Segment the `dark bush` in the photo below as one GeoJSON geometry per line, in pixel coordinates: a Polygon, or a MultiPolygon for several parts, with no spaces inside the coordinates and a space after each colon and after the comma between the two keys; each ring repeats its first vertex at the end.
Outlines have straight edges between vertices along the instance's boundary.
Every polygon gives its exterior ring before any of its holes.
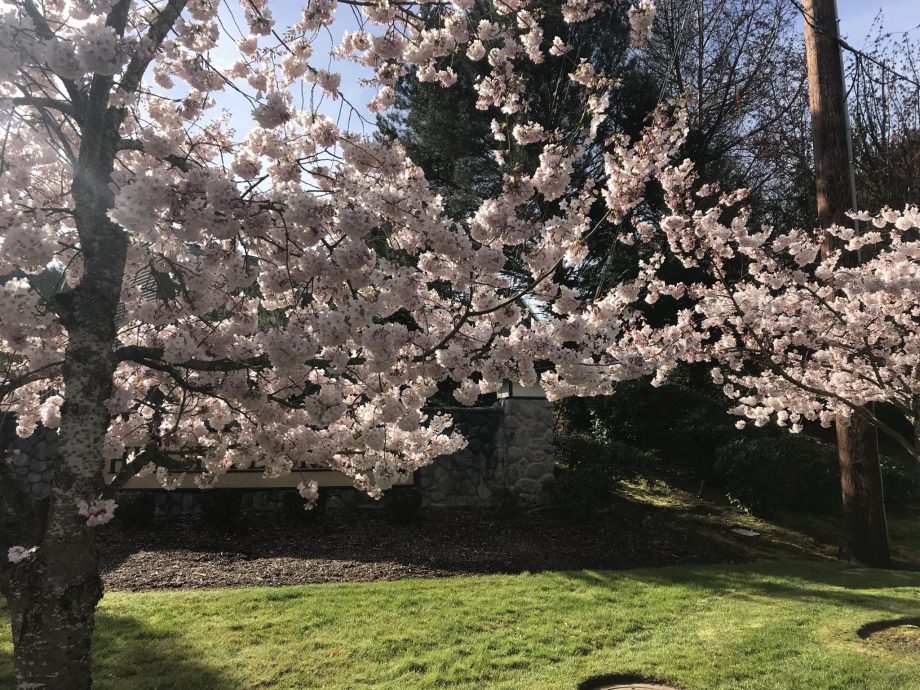
{"type": "MultiPolygon", "coordinates": [[[[700,367],[681,367],[675,374],[675,382],[655,388],[646,380],[620,383],[614,396],[566,400],[559,404],[559,428],[562,438],[558,456],[563,468],[574,469],[580,458],[597,458],[618,468],[613,475],[616,479],[631,471],[643,476],[663,476],[680,487],[699,486],[701,482],[723,490],[734,505],[765,514],[778,509],[825,511],[840,508],[839,473],[833,429],[821,429],[816,423],[805,424],[805,434],[793,435],[772,425],[761,428],[749,425],[743,431],[736,428],[737,418],[726,411],[731,406],[700,367]],[[616,450],[617,445],[628,450],[625,456],[616,450]]],[[[878,435],[887,506],[896,509],[920,503],[920,465],[910,459],[885,434],[878,435]]],[[[901,413],[890,406],[879,405],[876,412],[887,424],[908,437],[913,430],[901,413]]]]}
{"type": "Polygon", "coordinates": [[[414,521],[422,504],[422,493],[413,487],[406,488],[395,488],[386,493],[383,499],[384,503],[383,507],[388,521],[392,524],[399,525],[406,525],[414,521]]]}
{"type": "Polygon", "coordinates": [[[897,510],[916,505],[920,502],[920,464],[913,458],[903,455],[882,455],[880,459],[882,472],[886,504],[889,508],[897,510]]]}
{"type": "Polygon", "coordinates": [[[156,499],[153,491],[126,491],[119,493],[116,498],[117,507],[114,515],[123,525],[134,528],[140,528],[148,526],[154,517],[156,499]]]}
{"type": "Polygon", "coordinates": [[[599,438],[587,433],[571,433],[557,436],[555,444],[557,463],[565,469],[586,468],[596,468],[613,479],[622,479],[646,474],[657,466],[659,459],[654,453],[637,448],[621,441],[599,438]]]}
{"type": "Polygon", "coordinates": [[[725,402],[709,389],[676,383],[653,388],[646,380],[619,384],[615,395],[582,400],[567,401],[564,405],[564,424],[576,432],[585,433],[595,438],[612,440],[652,453],[663,460],[661,468],[670,474],[711,481],[717,479],[713,461],[716,449],[739,437],[740,433],[735,427],[736,418],[726,412],[725,402]]]}
{"type": "Polygon", "coordinates": [[[521,512],[521,507],[516,494],[512,491],[508,489],[502,489],[493,496],[493,504],[495,511],[496,517],[501,520],[509,520],[514,518],[521,512]]]}
{"type": "MultiPolygon", "coordinates": [[[[719,475],[718,482],[734,500],[754,512],[764,514],[784,509],[820,512],[833,510],[840,507],[840,491],[839,468],[836,446],[809,437],[785,433],[772,437],[736,440],[720,448],[716,453],[715,467],[719,475]]],[[[920,497],[920,471],[916,462],[909,457],[882,455],[880,459],[887,507],[897,509],[916,504],[920,497]]]]}
{"type": "Polygon", "coordinates": [[[602,467],[584,465],[571,468],[562,468],[558,470],[556,478],[550,487],[551,501],[555,507],[573,519],[583,522],[599,511],[610,506],[616,482],[612,478],[602,467]]]}
{"type": "Polygon", "coordinates": [[[215,529],[226,531],[234,531],[239,525],[242,493],[238,490],[228,489],[211,489],[203,491],[199,494],[199,502],[202,512],[202,516],[206,524],[215,529]]]}
{"type": "Polygon", "coordinates": [[[719,448],[715,454],[714,466],[718,476],[718,482],[732,498],[753,512],[765,515],[780,509],[804,510],[818,512],[829,510],[839,505],[839,478],[835,447],[804,436],[786,434],[773,437],[735,440],[719,448]]]}
{"type": "Polygon", "coordinates": [[[600,510],[610,507],[614,491],[619,480],[650,473],[658,462],[658,458],[652,454],[618,441],[602,440],[585,433],[573,433],[558,437],[556,442],[557,460],[557,476],[550,489],[552,504],[574,519],[583,520],[600,510]]]}

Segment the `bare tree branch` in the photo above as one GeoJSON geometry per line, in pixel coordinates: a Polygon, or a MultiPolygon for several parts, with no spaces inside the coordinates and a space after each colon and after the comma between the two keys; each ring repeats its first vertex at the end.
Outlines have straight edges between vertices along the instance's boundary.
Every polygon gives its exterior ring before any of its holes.
{"type": "Polygon", "coordinates": [[[156,19],[150,26],[145,40],[148,49],[133,56],[120,80],[120,89],[126,93],[134,93],[138,87],[149,64],[186,5],[189,0],[170,0],[166,6],[161,10],[156,19]]]}
{"type": "MultiPolygon", "coordinates": [[[[32,0],[22,0],[21,5],[32,20],[40,37],[46,40],[50,40],[55,38],[56,34],[49,26],[43,14],[34,3],[32,0]]],[[[68,93],[78,116],[82,112],[86,104],[86,97],[73,79],[67,79],[59,76],[58,76],[68,93]]]]}
{"type": "MultiPolygon", "coordinates": [[[[189,162],[189,158],[176,155],[169,155],[161,159],[186,173],[190,170],[189,162]]],[[[118,150],[131,150],[141,152],[145,152],[143,142],[135,139],[121,139],[117,145],[118,150]]]]}
{"type": "Polygon", "coordinates": [[[2,383],[0,383],[0,400],[4,397],[22,386],[44,379],[50,378],[51,373],[48,371],[60,367],[64,361],[57,361],[40,368],[12,378],[8,378],[2,383]]]}
{"type": "Polygon", "coordinates": [[[179,471],[188,469],[180,460],[168,454],[164,453],[153,445],[150,445],[129,462],[123,463],[113,480],[104,487],[103,492],[104,497],[112,497],[120,490],[148,464],[152,462],[156,465],[174,471],[179,471]]]}
{"type": "MultiPolygon", "coordinates": [[[[246,370],[258,370],[270,368],[271,364],[266,355],[236,360],[225,359],[203,360],[191,360],[175,363],[169,363],[162,361],[163,349],[159,348],[139,346],[125,346],[115,350],[116,361],[132,361],[140,365],[169,373],[176,369],[186,369],[195,371],[216,372],[226,372],[246,370]]],[[[329,359],[308,359],[303,361],[303,365],[307,367],[328,367],[331,363],[329,359]]],[[[360,365],[366,363],[366,357],[353,357],[348,360],[347,365],[360,365]]]]}
{"type": "Polygon", "coordinates": [[[8,100],[15,106],[27,106],[39,108],[54,109],[71,116],[77,119],[77,114],[72,104],[56,99],[51,98],[29,97],[13,97],[8,100]]]}

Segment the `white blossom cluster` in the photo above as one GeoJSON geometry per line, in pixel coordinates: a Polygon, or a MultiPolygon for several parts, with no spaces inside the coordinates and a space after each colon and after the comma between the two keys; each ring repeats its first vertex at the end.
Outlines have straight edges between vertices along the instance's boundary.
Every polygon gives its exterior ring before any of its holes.
{"type": "MultiPolygon", "coordinates": [[[[2,409],[17,414],[19,435],[29,436],[39,423],[64,432],[68,418],[68,300],[102,272],[114,270],[122,284],[116,336],[103,348],[112,355],[112,391],[104,405],[110,424],[92,462],[127,458],[125,473],[155,474],[167,488],[178,484],[169,467],[186,467],[200,486],[211,486],[230,469],[259,468],[267,478],[309,467],[337,470],[374,497],[432,459],[464,447],[448,414],[431,412],[426,402],[448,381],[462,406],[498,389],[505,380],[545,387],[550,397],[610,394],[618,381],[650,375],[658,383],[681,362],[713,362],[742,415],[796,425],[874,400],[904,401],[917,394],[917,282],[916,209],[874,217],[880,231],[858,237],[833,229],[848,246],[872,248],[872,258],[853,269],[831,257],[816,263],[818,239],[807,233],[747,229],[742,195],[696,190],[690,163],[674,163],[688,128],[680,103],[660,107],[637,139],[598,140],[614,83],[585,60],[573,61],[560,37],[543,35],[538,11],[526,0],[496,0],[489,19],[472,22],[468,0],[440,4],[435,27],[417,24],[418,4],[311,1],[293,26],[277,27],[267,0],[249,0],[241,5],[235,60],[223,71],[204,58],[221,37],[217,3],[197,0],[151,45],[162,12],[133,8],[123,31],[109,32],[107,3],[84,4],[80,21],[64,22],[64,3],[48,3],[46,22],[68,28],[49,40],[16,8],[0,12],[0,72],[0,95],[12,127],[0,180],[0,236],[4,271],[34,275],[50,264],[59,271],[58,297],[48,298],[29,278],[15,277],[0,285],[0,345],[9,363],[0,386],[2,409]],[[313,52],[318,33],[335,21],[340,4],[364,13],[362,29],[347,33],[333,52],[374,72],[374,111],[391,106],[396,79],[409,72],[450,89],[455,79],[449,59],[462,52],[490,68],[476,85],[477,106],[494,113],[499,144],[534,147],[531,168],[503,163],[503,186],[463,222],[453,220],[399,142],[368,137],[318,111],[316,101],[333,96],[346,109],[340,74],[313,52]],[[584,129],[564,138],[522,110],[526,86],[520,64],[555,59],[585,99],[584,129]],[[87,223],[83,171],[65,152],[80,150],[93,126],[84,110],[88,84],[95,84],[118,148],[95,191],[112,190],[99,223],[87,223]],[[569,288],[588,256],[587,243],[602,224],[613,224],[618,241],[643,245],[638,273],[595,297],[569,288]],[[232,87],[252,102],[253,128],[236,133],[218,107],[218,93],[232,87]],[[101,225],[127,242],[125,257],[87,266],[87,250],[99,251],[101,225]],[[672,282],[661,273],[667,257],[706,271],[713,279],[700,285],[672,282]],[[662,187],[671,214],[658,222],[638,212],[652,181],[662,187]],[[650,325],[642,307],[662,299],[685,300],[670,323],[650,325]],[[604,150],[604,174],[581,182],[575,162],[592,147],[604,150]],[[726,263],[740,256],[748,263],[743,280],[726,280],[726,263]],[[52,103],[22,97],[33,83],[47,84],[52,103]],[[38,108],[52,115],[56,140],[34,124],[38,108]],[[546,305],[542,318],[533,318],[524,298],[546,305]],[[508,256],[516,256],[524,270],[508,270],[508,256]]],[[[90,526],[110,520],[116,505],[100,496],[85,495],[78,509],[90,526]]],[[[601,3],[568,1],[561,8],[568,21],[586,21],[605,8],[601,3]]],[[[636,37],[648,31],[655,5],[645,0],[629,16],[636,37]]],[[[300,494],[314,502],[317,487],[304,483],[300,494]]]]}
{"type": "Polygon", "coordinates": [[[627,11],[631,29],[631,46],[634,48],[640,48],[644,47],[645,42],[653,24],[656,12],[656,8],[654,0],[640,0],[637,6],[632,7],[627,11]]]}
{"type": "Polygon", "coordinates": [[[25,562],[31,559],[37,550],[35,546],[28,548],[20,546],[13,546],[8,549],[7,556],[8,563],[16,564],[25,562]]]}
{"type": "Polygon", "coordinates": [[[114,512],[117,507],[116,502],[112,499],[106,499],[104,500],[95,500],[89,503],[83,500],[78,501],[77,506],[77,513],[86,519],[86,524],[91,527],[101,526],[111,521],[114,516],[114,512]]]}

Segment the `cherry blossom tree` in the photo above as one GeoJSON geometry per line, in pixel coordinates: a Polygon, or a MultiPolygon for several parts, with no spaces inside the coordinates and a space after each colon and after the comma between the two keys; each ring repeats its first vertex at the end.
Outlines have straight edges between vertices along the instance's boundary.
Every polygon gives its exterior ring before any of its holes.
{"type": "Polygon", "coordinates": [[[648,259],[651,267],[633,289],[638,299],[653,304],[663,297],[684,301],[688,308],[659,332],[645,331],[662,351],[677,344],[692,345],[679,356],[685,361],[711,361],[713,380],[735,404],[731,411],[761,426],[771,422],[799,434],[807,421],[830,427],[836,418],[858,418],[877,427],[911,456],[920,461],[920,307],[916,299],[920,285],[920,208],[912,206],[900,211],[885,208],[877,215],[861,211],[852,215],[871,228],[859,235],[851,226],[812,230],[749,227],[750,210],[744,206],[746,189],[724,194],[715,186],[694,186],[695,176],[687,164],[662,171],[661,179],[671,213],[654,226],[641,224],[639,232],[658,237],[666,249],[648,259]],[[871,403],[886,403],[895,407],[911,422],[915,433],[906,436],[874,413],[871,403]],[[693,284],[671,280],[659,269],[667,260],[676,261],[706,278],[693,284]],[[821,251],[828,234],[837,239],[840,248],[830,253],[821,251]],[[676,336],[671,328],[693,324],[692,330],[676,336]],[[858,253],[863,257],[858,263],[850,259],[858,253]]]}
{"type": "MultiPolygon", "coordinates": [[[[561,39],[543,35],[539,9],[522,0],[496,0],[492,18],[470,25],[467,0],[442,1],[441,25],[427,28],[418,19],[419,3],[311,0],[287,26],[277,23],[266,0],[245,0],[234,6],[213,0],[49,0],[6,0],[0,4],[0,232],[1,242],[0,334],[4,363],[0,402],[20,437],[55,429],[59,441],[49,499],[35,504],[3,476],[1,587],[9,603],[19,687],[88,687],[92,614],[102,593],[93,528],[112,519],[115,491],[136,473],[156,473],[167,485],[169,470],[199,468],[194,480],[205,489],[231,468],[257,467],[272,477],[304,463],[343,472],[372,497],[434,457],[463,447],[448,417],[426,415],[423,404],[443,379],[457,382],[457,400],[468,405],[509,378],[532,385],[538,359],[557,363],[549,384],[562,391],[610,391],[614,379],[655,370],[655,359],[619,356],[608,337],[582,338],[581,323],[594,319],[615,333],[625,299],[579,309],[579,298],[554,282],[582,259],[594,205],[607,202],[618,219],[638,202],[646,183],[681,141],[681,129],[662,114],[636,146],[618,140],[607,166],[611,182],[572,188],[571,163],[596,136],[613,82],[570,57],[561,39]],[[502,192],[485,201],[469,223],[452,222],[398,142],[379,142],[347,124],[360,117],[337,66],[353,62],[376,92],[366,109],[384,111],[393,101],[392,83],[407,69],[448,89],[454,80],[449,56],[461,50],[492,69],[477,85],[477,107],[493,110],[510,132],[506,146],[539,146],[534,170],[506,165],[502,192]],[[556,59],[585,93],[584,129],[564,136],[529,120],[520,103],[527,84],[515,74],[517,64],[556,59]],[[532,324],[520,300],[530,294],[548,301],[560,317],[532,324]],[[240,134],[220,101],[230,97],[246,104],[253,124],[240,134]],[[502,271],[509,253],[522,257],[531,274],[526,280],[502,271]],[[102,464],[117,457],[127,460],[113,482],[103,483],[102,464]],[[324,35],[337,36],[332,55],[312,54],[324,35]],[[349,30],[332,32],[339,12],[349,21],[349,30]]],[[[588,21],[602,6],[592,0],[566,0],[562,9],[567,22],[588,21]]],[[[656,9],[645,0],[630,12],[636,46],[641,43],[656,9]]],[[[316,500],[315,484],[300,487],[306,501],[316,500]]]]}
{"type": "MultiPolygon", "coordinates": [[[[442,381],[454,381],[458,403],[470,404],[508,379],[532,386],[539,379],[552,397],[612,393],[617,381],[650,375],[660,382],[681,361],[714,361],[739,392],[738,410],[761,422],[771,415],[791,424],[896,392],[913,391],[916,312],[894,288],[916,289],[915,210],[893,218],[900,233],[878,241],[879,259],[847,272],[826,262],[811,271],[775,257],[808,243],[794,231],[776,245],[769,230],[748,231],[738,193],[714,197],[695,187],[690,163],[672,164],[688,130],[681,105],[659,107],[638,139],[596,140],[614,82],[571,55],[560,37],[543,35],[539,7],[522,0],[494,0],[492,18],[469,22],[470,0],[440,1],[439,26],[422,24],[417,3],[313,0],[283,26],[264,0],[225,5],[213,0],[49,0],[0,2],[0,238],[1,236],[0,337],[4,363],[0,402],[22,438],[50,428],[59,438],[49,499],[31,504],[3,474],[0,583],[12,617],[17,681],[21,687],[88,687],[93,613],[102,593],[93,528],[112,519],[115,491],[137,473],[156,473],[167,486],[170,470],[189,470],[201,488],[213,486],[229,469],[258,467],[272,477],[304,464],[341,471],[373,497],[430,460],[463,447],[447,416],[425,413],[425,401],[442,381]],[[407,70],[449,89],[454,80],[449,58],[458,51],[491,67],[476,85],[477,107],[495,112],[503,189],[463,222],[451,219],[398,141],[379,141],[347,124],[361,119],[340,65],[357,68],[374,91],[368,110],[383,111],[393,103],[392,85],[407,70]],[[554,59],[584,93],[583,127],[563,134],[534,121],[523,105],[528,85],[518,65],[554,59]],[[594,300],[565,285],[587,255],[586,241],[605,222],[621,227],[620,241],[642,244],[640,273],[594,300]],[[657,223],[630,219],[652,181],[663,189],[674,214],[657,223]],[[704,267],[710,278],[697,285],[668,282],[661,270],[666,258],[704,267]],[[572,167],[587,147],[604,148],[603,176],[575,184],[572,167]],[[642,305],[664,297],[683,301],[670,324],[649,324],[642,305]],[[245,102],[252,122],[242,133],[220,102],[245,102]],[[884,319],[885,334],[853,352],[855,334],[884,319]],[[127,460],[111,484],[102,480],[106,459],[127,460]],[[753,355],[768,378],[733,372],[753,355]],[[522,299],[544,304],[545,318],[532,319],[522,299]],[[336,37],[332,56],[313,52],[328,34],[336,37]],[[741,280],[725,280],[738,258],[745,267],[741,280]],[[514,147],[533,147],[531,156],[507,156],[514,147]],[[795,298],[813,295],[798,312],[795,298]],[[349,29],[332,31],[341,16],[349,29]]],[[[644,0],[629,12],[635,47],[642,44],[656,8],[644,0]]],[[[603,5],[593,0],[565,0],[561,10],[566,22],[588,21],[603,5]]],[[[316,485],[301,485],[305,502],[316,500],[316,485]]]]}

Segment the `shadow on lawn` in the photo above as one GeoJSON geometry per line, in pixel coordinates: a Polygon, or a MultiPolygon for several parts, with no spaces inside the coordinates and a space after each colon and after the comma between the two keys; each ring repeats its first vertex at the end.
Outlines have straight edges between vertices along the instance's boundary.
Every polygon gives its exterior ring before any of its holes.
{"type": "MultiPolygon", "coordinates": [[[[100,610],[97,614],[93,645],[93,667],[94,687],[112,690],[173,690],[177,688],[204,688],[211,690],[236,687],[231,681],[218,671],[203,664],[201,651],[188,646],[180,632],[156,630],[136,618],[112,615],[100,610]]],[[[1,649],[0,654],[0,688],[13,688],[15,683],[13,655],[9,649],[1,649]]],[[[5,604],[0,599],[0,625],[9,626],[5,604]]]]}
{"type": "Polygon", "coordinates": [[[93,672],[95,688],[114,690],[163,690],[177,688],[206,688],[210,690],[234,687],[233,683],[217,670],[207,666],[201,650],[190,647],[184,639],[180,631],[155,629],[132,617],[118,616],[101,611],[97,613],[94,639],[94,663],[93,672]]]}
{"type": "Polygon", "coordinates": [[[621,574],[586,571],[566,573],[573,579],[591,584],[616,588],[626,580],[651,585],[690,587],[715,593],[723,592],[726,597],[760,596],[772,599],[786,599],[803,604],[814,603],[841,605],[873,611],[884,611],[903,616],[917,613],[917,605],[909,600],[883,594],[885,589],[904,587],[920,587],[920,573],[904,571],[881,571],[859,568],[849,568],[817,562],[790,562],[777,561],[752,564],[740,564],[730,568],[693,567],[676,569],[668,568],[621,574]]]}
{"type": "MultiPolygon", "coordinates": [[[[12,654],[4,650],[0,650],[0,688],[10,688],[14,687],[14,663],[12,654]]],[[[9,626],[8,620],[3,617],[4,611],[0,607],[0,625],[9,626]]]]}

